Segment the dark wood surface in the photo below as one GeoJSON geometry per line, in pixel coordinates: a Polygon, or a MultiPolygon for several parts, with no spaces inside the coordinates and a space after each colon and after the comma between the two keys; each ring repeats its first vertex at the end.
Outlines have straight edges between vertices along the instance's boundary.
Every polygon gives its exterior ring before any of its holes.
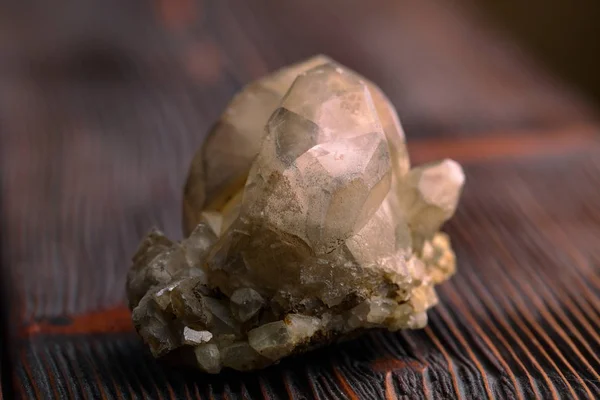
{"type": "Polygon", "coordinates": [[[11,358],[2,367],[4,392],[27,398],[137,398],[267,399],[289,398],[392,399],[433,398],[563,399],[600,398],[600,125],[583,97],[548,75],[513,44],[488,29],[476,13],[455,3],[428,1],[225,1],[163,0],[159,2],[71,1],[50,9],[42,1],[1,6],[0,21],[0,176],[2,180],[2,279],[4,323],[2,348],[11,358]],[[124,298],[124,280],[130,257],[143,234],[154,224],[180,238],[180,205],[183,181],[191,156],[228,100],[243,84],[275,68],[316,53],[326,53],[378,82],[399,109],[415,164],[448,156],[464,164],[468,181],[457,216],[446,226],[458,255],[459,273],[439,289],[441,304],[429,313],[430,323],[425,330],[397,333],[373,332],[357,340],[290,359],[258,373],[227,373],[216,376],[162,366],[152,359],[132,329],[124,298]]]}

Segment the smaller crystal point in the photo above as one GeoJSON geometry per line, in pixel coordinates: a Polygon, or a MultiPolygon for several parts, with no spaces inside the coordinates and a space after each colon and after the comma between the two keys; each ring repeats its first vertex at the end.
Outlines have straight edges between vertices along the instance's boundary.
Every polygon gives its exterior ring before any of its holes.
{"type": "Polygon", "coordinates": [[[427,310],[438,302],[434,286],[449,278],[457,267],[448,236],[438,230],[455,212],[465,179],[461,167],[451,159],[411,168],[403,131],[393,105],[374,83],[325,56],[317,56],[277,71],[246,86],[231,102],[194,157],[184,191],[183,219],[186,238],[177,244],[155,229],[148,234],[135,254],[127,279],[127,291],[134,326],[157,358],[172,352],[186,359],[195,358],[200,370],[215,374],[225,367],[243,371],[264,368],[287,356],[350,337],[371,327],[392,330],[423,328],[427,322],[427,310]]]}
{"type": "Polygon", "coordinates": [[[216,344],[212,343],[208,343],[206,344],[200,344],[194,348],[194,352],[198,365],[200,369],[206,372],[214,374],[219,372],[222,366],[219,348],[216,344]]]}
{"type": "Polygon", "coordinates": [[[405,212],[413,233],[414,245],[420,249],[426,239],[430,239],[455,212],[465,180],[465,176],[459,164],[452,160],[447,159],[442,161],[436,162],[418,167],[411,170],[397,189],[400,193],[398,197],[402,208],[405,212]]]}
{"type": "Polygon", "coordinates": [[[250,345],[260,354],[272,360],[277,360],[289,354],[293,350],[294,345],[291,333],[284,321],[276,321],[260,326],[248,332],[248,340],[250,345]]]}
{"type": "Polygon", "coordinates": [[[258,313],[265,304],[265,301],[259,293],[253,289],[249,288],[243,288],[235,291],[230,298],[230,303],[233,315],[240,321],[243,322],[247,321],[258,313]]]}
{"type": "Polygon", "coordinates": [[[223,347],[221,351],[221,358],[223,366],[242,371],[247,371],[262,368],[270,364],[269,360],[258,353],[249,345],[247,341],[239,341],[223,347]]]}
{"type": "Polygon", "coordinates": [[[192,329],[188,327],[184,327],[183,332],[183,343],[187,345],[197,345],[211,341],[213,335],[208,331],[199,331],[192,329]]]}
{"type": "Polygon", "coordinates": [[[250,345],[260,354],[274,361],[278,360],[289,354],[300,344],[305,342],[307,343],[310,339],[321,326],[320,320],[317,318],[294,314],[290,314],[283,320],[265,324],[248,332],[248,340],[250,345]]]}

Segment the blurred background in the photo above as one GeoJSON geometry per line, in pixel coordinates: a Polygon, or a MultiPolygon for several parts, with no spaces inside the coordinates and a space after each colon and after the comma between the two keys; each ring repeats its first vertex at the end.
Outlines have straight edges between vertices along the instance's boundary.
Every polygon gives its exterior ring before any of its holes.
{"type": "MultiPolygon", "coordinates": [[[[588,246],[598,225],[583,225],[582,216],[591,209],[578,193],[599,196],[587,182],[597,175],[597,152],[580,162],[549,159],[536,163],[502,166],[481,162],[498,156],[549,154],[587,146],[596,135],[600,97],[600,3],[596,0],[451,0],[313,0],[291,1],[245,0],[67,0],[52,3],[40,0],[5,1],[0,3],[0,145],[2,282],[6,296],[7,325],[23,337],[19,378],[30,383],[26,390],[36,392],[27,377],[27,367],[44,377],[47,371],[36,355],[49,350],[70,361],[72,354],[42,334],[131,332],[128,310],[124,306],[124,281],[130,258],[140,239],[152,226],[159,226],[170,237],[181,238],[180,220],[182,187],[192,155],[232,96],[246,83],[277,68],[322,52],[373,80],[384,90],[399,111],[415,164],[447,156],[468,164],[465,210],[480,210],[480,215],[459,212],[457,226],[464,220],[482,232],[505,223],[507,232],[525,232],[523,215],[534,215],[533,225],[549,226],[532,199],[555,197],[556,190],[546,188],[546,182],[571,182],[575,195],[548,200],[563,229],[570,224],[588,246]],[[79,316],[89,315],[77,325],[79,316]]],[[[491,249],[472,265],[481,265],[484,282],[497,282],[493,262],[503,251],[491,249]]],[[[456,244],[466,272],[476,248],[485,248],[484,238],[472,242],[458,238],[456,244]]],[[[135,358],[141,348],[133,335],[126,336],[122,359],[135,358]]],[[[558,255],[544,264],[554,277],[564,267],[558,255]]],[[[86,353],[93,371],[99,359],[86,353]]],[[[561,248],[554,243],[543,248],[561,248]]]]}
{"type": "Polygon", "coordinates": [[[485,0],[473,2],[473,6],[479,9],[489,21],[505,32],[556,74],[580,88],[594,99],[596,105],[600,104],[600,77],[598,71],[600,49],[598,25],[595,21],[600,17],[600,4],[595,0],[559,1],[546,1],[536,0],[524,2],[513,0],[485,0]]]}

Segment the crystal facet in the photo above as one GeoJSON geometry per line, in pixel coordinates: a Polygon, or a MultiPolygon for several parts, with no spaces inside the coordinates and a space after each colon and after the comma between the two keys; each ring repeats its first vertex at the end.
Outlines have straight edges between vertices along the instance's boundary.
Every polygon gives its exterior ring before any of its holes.
{"type": "Polygon", "coordinates": [[[410,169],[403,132],[393,106],[379,88],[356,73],[321,55],[271,74],[247,86],[232,101],[193,160],[184,193],[184,230],[188,238],[177,244],[155,229],[144,239],[133,259],[126,288],[135,326],[155,356],[189,349],[201,370],[214,374],[225,367],[241,370],[261,369],[291,354],[307,350],[369,328],[383,327],[390,330],[423,328],[427,322],[427,310],[438,302],[434,287],[455,272],[455,258],[447,235],[438,230],[455,212],[465,178],[460,166],[450,159],[410,169]]]}

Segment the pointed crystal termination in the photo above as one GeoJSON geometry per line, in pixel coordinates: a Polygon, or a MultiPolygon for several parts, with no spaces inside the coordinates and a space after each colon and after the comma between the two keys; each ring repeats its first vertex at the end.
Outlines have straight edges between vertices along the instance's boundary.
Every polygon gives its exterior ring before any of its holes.
{"type": "Polygon", "coordinates": [[[321,55],[280,70],[247,86],[232,101],[193,160],[184,193],[184,230],[188,238],[177,244],[155,230],[146,237],[134,257],[126,286],[135,326],[155,356],[160,357],[176,349],[186,360],[195,359],[200,370],[214,374],[225,368],[248,370],[263,368],[287,356],[340,339],[367,328],[416,329],[427,325],[427,310],[438,302],[434,286],[449,278],[455,271],[455,259],[448,236],[438,230],[455,212],[465,178],[460,165],[449,159],[411,169],[403,134],[396,112],[380,89],[356,73],[321,55]]]}

